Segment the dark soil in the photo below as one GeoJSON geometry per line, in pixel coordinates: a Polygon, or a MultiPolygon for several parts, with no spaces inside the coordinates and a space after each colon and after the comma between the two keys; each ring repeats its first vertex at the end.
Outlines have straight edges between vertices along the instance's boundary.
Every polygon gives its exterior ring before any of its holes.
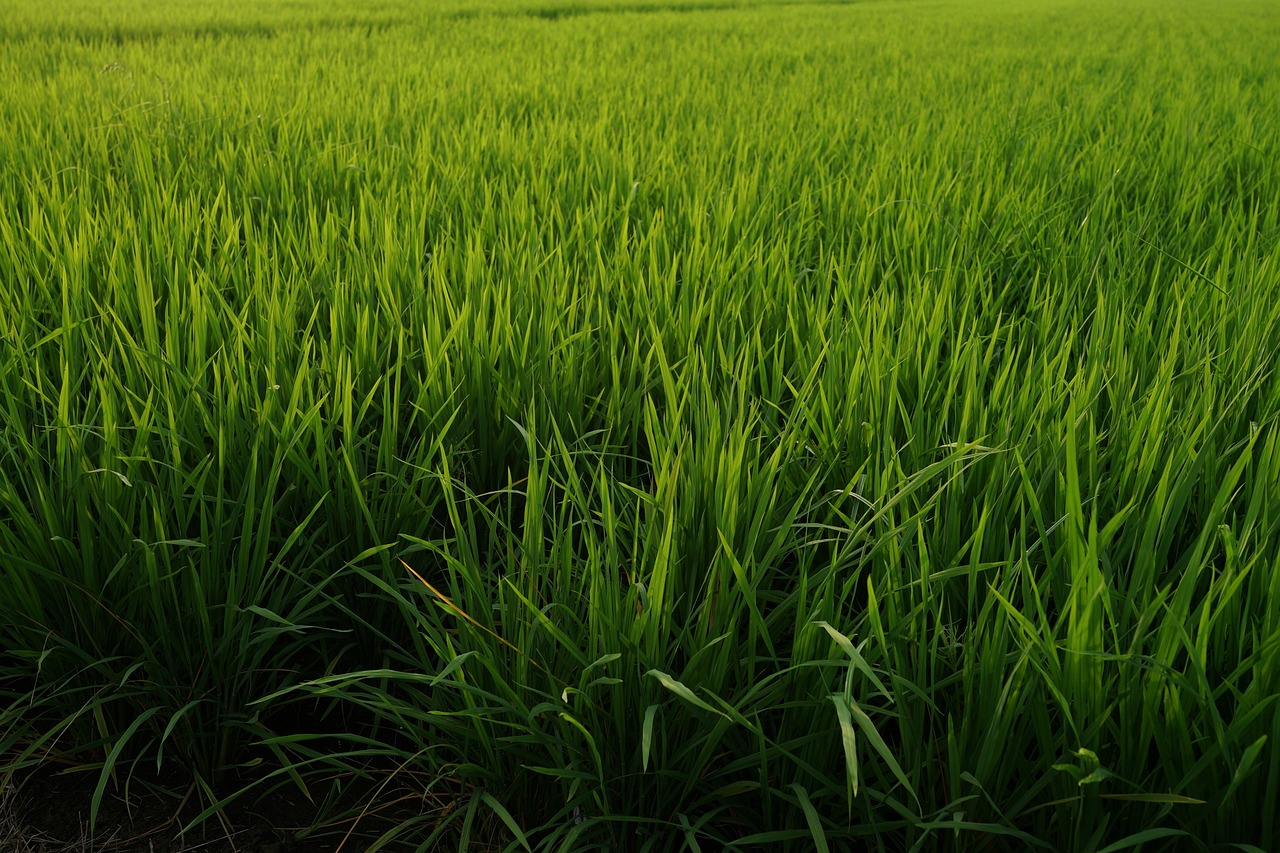
{"type": "MultiPolygon", "coordinates": [[[[346,837],[351,820],[321,824],[317,807],[291,786],[255,799],[243,798],[183,836],[179,831],[208,804],[199,800],[193,786],[172,778],[145,780],[134,777],[128,791],[107,789],[102,800],[96,830],[90,838],[88,831],[90,804],[97,781],[96,773],[58,774],[45,769],[23,779],[10,802],[8,821],[19,825],[25,853],[235,853],[362,853],[369,845],[369,835],[346,837]]],[[[370,826],[369,830],[387,828],[370,826]]]]}

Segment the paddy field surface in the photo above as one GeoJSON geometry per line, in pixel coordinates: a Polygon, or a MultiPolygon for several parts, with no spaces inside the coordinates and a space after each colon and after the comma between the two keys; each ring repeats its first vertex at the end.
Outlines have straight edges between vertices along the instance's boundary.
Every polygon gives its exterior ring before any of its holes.
{"type": "Polygon", "coordinates": [[[1280,6],[1260,0],[868,0],[862,3],[695,0],[103,0],[0,1],[0,785],[8,802],[65,803],[65,816],[24,831],[12,807],[1,831],[34,849],[59,828],[100,850],[177,833],[191,846],[265,824],[261,844],[289,850],[1276,850],[1280,833],[1280,6]]]}

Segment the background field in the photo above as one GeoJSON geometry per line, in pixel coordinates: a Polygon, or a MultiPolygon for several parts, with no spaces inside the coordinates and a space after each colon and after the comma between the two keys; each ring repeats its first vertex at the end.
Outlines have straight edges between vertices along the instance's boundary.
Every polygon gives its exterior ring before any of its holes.
{"type": "Polygon", "coordinates": [[[991,0],[823,3],[635,2],[0,2],[0,781],[29,784],[52,767],[88,773],[87,811],[147,789],[169,791],[184,824],[277,789],[305,790],[334,819],[410,848],[687,849],[1275,849],[1280,770],[1280,7],[1266,2],[991,0]]]}

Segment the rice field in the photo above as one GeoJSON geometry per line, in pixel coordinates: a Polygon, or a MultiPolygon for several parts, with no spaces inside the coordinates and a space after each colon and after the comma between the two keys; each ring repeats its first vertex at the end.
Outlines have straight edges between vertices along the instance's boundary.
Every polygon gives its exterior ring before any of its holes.
{"type": "Polygon", "coordinates": [[[98,832],[109,803],[161,792],[191,839],[230,825],[228,808],[286,790],[309,797],[323,817],[298,850],[1071,850],[1276,850],[1280,832],[1280,7],[1262,0],[808,0],[221,0],[0,0],[0,789],[34,790],[53,771],[87,781],[82,818],[98,832]]]}

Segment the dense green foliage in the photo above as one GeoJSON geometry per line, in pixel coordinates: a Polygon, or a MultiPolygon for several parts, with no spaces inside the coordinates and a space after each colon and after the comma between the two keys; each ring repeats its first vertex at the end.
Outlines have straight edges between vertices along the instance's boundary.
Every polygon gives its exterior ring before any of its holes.
{"type": "Polygon", "coordinates": [[[1280,205],[1280,10],[1273,4],[989,0],[841,3],[387,1],[383,3],[0,1],[0,747],[5,775],[57,758],[100,771],[99,794],[156,764],[195,776],[212,812],[228,781],[320,785],[337,773],[386,774],[387,789],[421,796],[422,816],[389,829],[387,841],[567,849],[871,848],[1115,850],[1280,845],[1280,205]]]}

